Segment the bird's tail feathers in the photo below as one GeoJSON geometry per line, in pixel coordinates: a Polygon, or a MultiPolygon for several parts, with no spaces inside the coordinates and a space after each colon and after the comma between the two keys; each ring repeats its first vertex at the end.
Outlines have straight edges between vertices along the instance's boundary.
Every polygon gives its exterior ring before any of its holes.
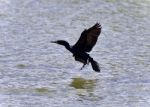
{"type": "Polygon", "coordinates": [[[97,62],[93,60],[90,61],[93,69],[94,70],[97,72],[100,72],[100,68],[98,62],[97,62]]]}

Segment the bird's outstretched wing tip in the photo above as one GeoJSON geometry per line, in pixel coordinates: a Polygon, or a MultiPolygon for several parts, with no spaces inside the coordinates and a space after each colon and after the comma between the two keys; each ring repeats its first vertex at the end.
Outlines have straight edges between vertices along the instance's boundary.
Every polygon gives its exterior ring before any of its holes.
{"type": "Polygon", "coordinates": [[[94,26],[99,29],[101,29],[102,28],[100,23],[98,21],[94,26]]]}

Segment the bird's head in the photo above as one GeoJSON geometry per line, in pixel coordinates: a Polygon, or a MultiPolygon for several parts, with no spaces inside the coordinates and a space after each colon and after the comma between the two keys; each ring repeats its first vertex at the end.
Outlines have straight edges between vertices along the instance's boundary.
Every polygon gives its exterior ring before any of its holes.
{"type": "Polygon", "coordinates": [[[51,41],[51,43],[54,43],[65,46],[66,47],[70,46],[68,42],[63,40],[58,40],[56,41],[51,41]]]}

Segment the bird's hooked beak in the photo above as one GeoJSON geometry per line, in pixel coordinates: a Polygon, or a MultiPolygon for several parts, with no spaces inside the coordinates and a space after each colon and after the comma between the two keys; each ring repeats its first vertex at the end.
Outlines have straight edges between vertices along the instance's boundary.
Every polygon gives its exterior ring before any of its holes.
{"type": "Polygon", "coordinates": [[[57,43],[57,41],[51,41],[51,43],[57,43]]]}

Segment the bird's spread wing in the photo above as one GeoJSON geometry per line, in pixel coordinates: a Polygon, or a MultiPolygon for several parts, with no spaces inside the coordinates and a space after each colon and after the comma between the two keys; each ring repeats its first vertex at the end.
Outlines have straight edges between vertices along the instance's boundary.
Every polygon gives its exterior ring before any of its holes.
{"type": "Polygon", "coordinates": [[[98,23],[95,24],[95,25],[88,29],[86,29],[82,32],[80,37],[76,44],[72,47],[74,47],[86,52],[90,52],[96,43],[99,35],[100,35],[101,31],[101,25],[98,23]]]}

